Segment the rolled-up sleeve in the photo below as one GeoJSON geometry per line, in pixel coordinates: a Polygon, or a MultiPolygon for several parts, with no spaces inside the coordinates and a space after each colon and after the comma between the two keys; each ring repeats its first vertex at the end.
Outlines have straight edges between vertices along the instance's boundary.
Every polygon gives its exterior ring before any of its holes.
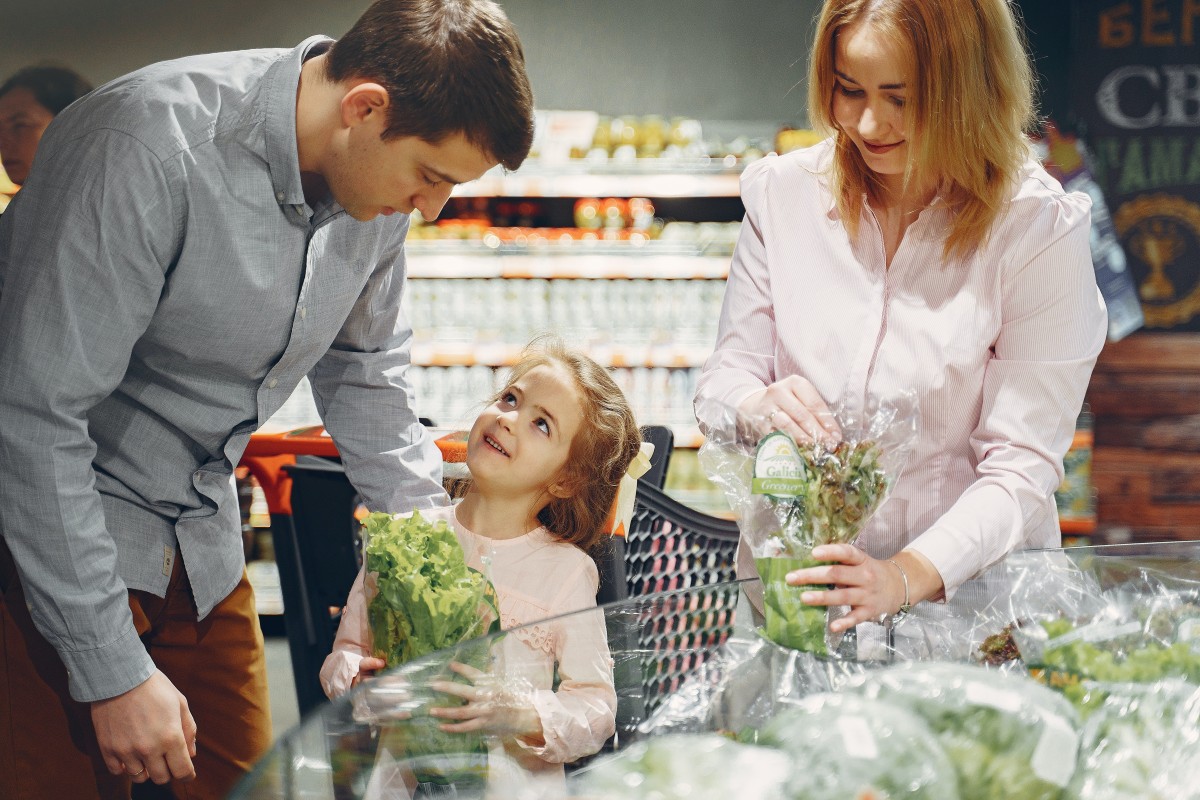
{"type": "Polygon", "coordinates": [[[1076,420],[1095,362],[1106,338],[1107,314],[1095,281],[1089,248],[1090,220],[1088,198],[1075,194],[1059,197],[1044,210],[1011,249],[1012,269],[1004,273],[1001,329],[985,371],[980,421],[971,438],[977,477],[950,508],[908,546],[926,556],[942,574],[948,600],[963,583],[1018,548],[1050,546],[1054,542],[1028,541],[1027,531],[1054,529],[1044,518],[1055,513],[1052,496],[1063,478],[1062,458],[1071,444],[1076,420]]]}
{"type": "Polygon", "coordinates": [[[107,529],[92,464],[97,449],[88,432],[88,411],[117,388],[129,364],[132,347],[152,319],[179,241],[180,213],[164,164],[136,139],[114,130],[101,130],[67,141],[44,142],[35,177],[24,188],[3,220],[5,290],[0,300],[0,476],[0,528],[13,555],[38,629],[59,653],[68,671],[70,694],[78,701],[93,701],[121,694],[147,679],[155,669],[135,632],[123,583],[117,572],[117,549],[107,529]]]}
{"type": "Polygon", "coordinates": [[[415,413],[413,392],[408,377],[413,331],[400,306],[406,282],[403,243],[408,226],[404,226],[381,258],[334,343],[309,374],[317,407],[340,452],[349,478],[371,510],[398,513],[448,504],[448,498],[441,484],[442,464],[440,453],[415,413]]]}

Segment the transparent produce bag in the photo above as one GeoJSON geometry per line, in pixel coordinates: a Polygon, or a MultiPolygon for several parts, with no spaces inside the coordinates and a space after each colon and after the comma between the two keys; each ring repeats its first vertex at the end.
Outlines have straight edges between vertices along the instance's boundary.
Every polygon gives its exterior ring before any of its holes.
{"type": "Polygon", "coordinates": [[[826,693],[811,695],[774,718],[760,732],[757,743],[778,748],[788,755],[794,773],[788,796],[794,800],[823,800],[827,798],[910,798],[914,800],[958,800],[956,770],[930,727],[917,715],[900,705],[852,694],[826,693]]]}
{"type": "Polygon", "coordinates": [[[784,581],[790,571],[824,564],[812,557],[812,550],[820,544],[852,543],[885,500],[899,475],[916,438],[918,415],[914,392],[886,401],[874,401],[861,410],[845,400],[831,407],[831,414],[843,433],[840,442],[798,442],[782,431],[773,430],[769,417],[747,418],[725,404],[707,403],[697,413],[704,424],[706,438],[697,455],[710,480],[721,487],[738,519],[743,546],[751,549],[764,589],[764,636],[783,646],[823,655],[836,655],[842,637],[832,635],[827,626],[835,609],[801,603],[801,592],[822,587],[792,587],[784,581]]]}
{"type": "Polygon", "coordinates": [[[497,596],[491,582],[483,573],[468,566],[457,536],[445,521],[430,522],[415,511],[408,517],[375,512],[364,517],[364,585],[373,655],[385,660],[390,673],[376,680],[381,691],[362,693],[386,702],[385,686],[402,686],[405,690],[396,718],[387,722],[387,709],[375,710],[383,729],[381,737],[395,753],[424,760],[420,778],[441,783],[463,775],[456,759],[486,751],[482,735],[445,733],[438,729],[441,721],[428,715],[428,707],[461,705],[460,698],[432,691],[427,684],[433,678],[462,681],[441,661],[429,676],[430,664],[421,661],[418,675],[392,669],[438,651],[453,652],[453,660],[486,672],[491,666],[490,640],[478,638],[500,630],[497,596]]]}
{"type": "Polygon", "coordinates": [[[723,736],[708,733],[704,734],[664,734],[632,745],[617,753],[604,757],[572,777],[569,797],[593,800],[725,800],[736,797],[755,798],[759,800],[789,800],[793,796],[783,791],[793,772],[788,757],[782,752],[769,748],[739,743],[723,736]]]}
{"type": "Polygon", "coordinates": [[[373,653],[392,667],[500,629],[496,590],[484,574],[468,566],[458,539],[446,521],[428,522],[416,511],[405,517],[372,512],[363,519],[365,590],[373,653]]]}
{"type": "Polygon", "coordinates": [[[956,769],[961,797],[976,800],[1015,798],[1022,800],[1058,800],[1074,776],[1079,751],[1078,714],[1061,695],[1019,674],[963,664],[912,662],[869,672],[851,682],[845,689],[900,705],[921,716],[933,731],[956,769]]]}
{"type": "Polygon", "coordinates": [[[1076,775],[1066,794],[1072,800],[1123,800],[1127,798],[1148,798],[1154,800],[1200,800],[1200,687],[1180,681],[1166,681],[1147,685],[1109,685],[1104,703],[1090,715],[1081,731],[1082,753],[1076,775]]]}

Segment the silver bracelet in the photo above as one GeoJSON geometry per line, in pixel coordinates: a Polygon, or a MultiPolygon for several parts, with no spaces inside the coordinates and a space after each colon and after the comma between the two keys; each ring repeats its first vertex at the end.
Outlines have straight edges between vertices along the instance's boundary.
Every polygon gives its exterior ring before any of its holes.
{"type": "Polygon", "coordinates": [[[896,561],[892,559],[888,559],[888,563],[893,564],[899,571],[902,578],[904,589],[904,601],[892,619],[897,620],[908,614],[911,610],[909,583],[906,572],[902,566],[896,561]]]}

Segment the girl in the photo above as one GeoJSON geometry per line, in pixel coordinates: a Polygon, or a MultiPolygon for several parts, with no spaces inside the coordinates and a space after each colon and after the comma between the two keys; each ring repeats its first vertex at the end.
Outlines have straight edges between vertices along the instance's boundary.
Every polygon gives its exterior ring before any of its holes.
{"type": "MultiPolygon", "coordinates": [[[[917,392],[921,414],[918,440],[890,498],[853,545],[834,545],[814,550],[813,557],[839,564],[796,571],[788,577],[807,604],[851,606],[834,631],[914,608],[917,624],[895,628],[914,648],[966,642],[955,630],[1001,588],[977,577],[1014,549],[1059,545],[1054,493],[1093,365],[1105,340],[1106,312],[1098,291],[1089,252],[1089,199],[1066,191],[1033,159],[1024,132],[1033,122],[1032,71],[1009,0],[825,0],[811,53],[809,114],[831,137],[815,147],[756,162],[741,177],[746,215],[730,271],[715,351],[698,380],[696,406],[702,417],[713,400],[803,440],[837,438],[840,433],[825,404],[841,398],[887,397],[908,389],[917,392]]],[[[755,576],[746,551],[739,557],[739,577],[755,576]]],[[[859,631],[860,649],[882,630],[870,625],[859,631]]]]}
{"type": "MultiPolygon", "coordinates": [[[[487,687],[444,682],[432,687],[467,700],[461,707],[433,709],[444,731],[501,733],[505,753],[539,781],[562,787],[563,763],[596,752],[614,731],[616,700],[603,620],[597,612],[530,625],[526,624],[594,606],[599,574],[587,551],[601,540],[604,521],[620,482],[640,448],[640,433],[625,397],[604,368],[552,339],[528,348],[511,372],[507,384],[475,421],[468,438],[467,462],[473,480],[458,506],[421,512],[428,520],[445,520],[455,531],[469,565],[482,571],[485,557],[491,556],[488,570],[498,596],[502,629],[516,628],[498,644],[503,685],[527,685],[531,690],[495,703],[487,687]],[[557,691],[551,689],[556,669],[560,681],[557,691]]],[[[326,693],[336,697],[385,664],[371,654],[364,593],[364,577],[361,571],[352,589],[332,652],[320,672],[326,693]]],[[[484,676],[461,664],[453,667],[474,682],[484,676]]]]}

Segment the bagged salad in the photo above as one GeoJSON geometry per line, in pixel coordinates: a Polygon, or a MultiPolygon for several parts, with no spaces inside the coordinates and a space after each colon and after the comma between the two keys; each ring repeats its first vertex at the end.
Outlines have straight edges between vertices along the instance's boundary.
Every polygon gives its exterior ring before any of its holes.
{"type": "MultiPolygon", "coordinates": [[[[415,511],[407,517],[373,513],[364,518],[364,584],[373,654],[387,662],[391,677],[359,692],[363,697],[380,695],[384,690],[399,691],[396,707],[404,713],[388,721],[380,745],[407,759],[417,759],[419,779],[440,783],[463,778],[464,764],[471,765],[466,771],[478,773],[479,757],[487,748],[480,734],[445,733],[439,729],[440,721],[427,713],[430,707],[462,704],[461,700],[428,688],[433,680],[462,680],[449,669],[449,662],[407,664],[428,654],[454,647],[452,660],[486,671],[491,661],[490,638],[480,638],[500,630],[498,603],[494,587],[485,575],[469,566],[455,533],[445,521],[430,522],[415,511]]],[[[375,712],[376,719],[387,720],[390,714],[375,712]]]]}
{"type": "Polygon", "coordinates": [[[818,441],[799,443],[784,432],[773,430],[768,418],[746,419],[733,408],[715,403],[706,405],[698,414],[705,424],[706,439],[697,456],[710,479],[722,488],[739,521],[743,547],[749,547],[764,587],[764,636],[783,646],[822,655],[836,654],[842,638],[828,631],[830,609],[805,605],[799,599],[804,588],[786,585],[785,576],[792,571],[825,563],[813,559],[812,550],[820,544],[852,543],[887,497],[916,438],[918,417],[914,393],[886,402],[873,402],[859,412],[848,402],[837,403],[830,409],[843,434],[841,440],[832,444],[818,441]]]}
{"type": "Polygon", "coordinates": [[[1061,695],[1021,675],[964,664],[911,662],[867,673],[851,682],[847,690],[903,706],[924,719],[956,768],[960,796],[974,800],[1017,798],[1024,800],[1058,800],[1074,776],[1079,747],[1079,721],[1074,709],[1061,695]]]}

